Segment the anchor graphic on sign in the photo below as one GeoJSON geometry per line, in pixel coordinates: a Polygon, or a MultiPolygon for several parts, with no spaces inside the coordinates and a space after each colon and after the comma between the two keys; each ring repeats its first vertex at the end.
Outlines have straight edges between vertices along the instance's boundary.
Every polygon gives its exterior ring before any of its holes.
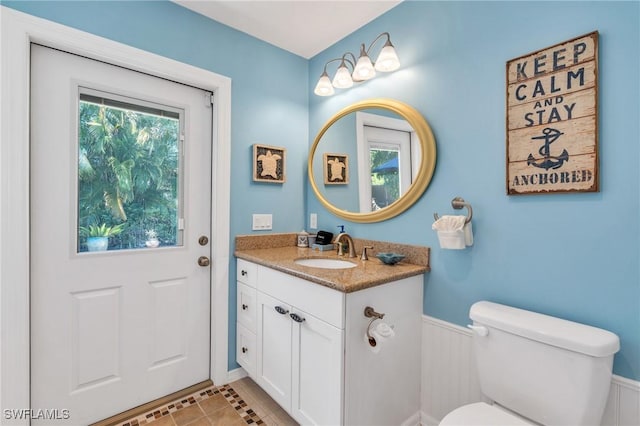
{"type": "Polygon", "coordinates": [[[558,139],[563,133],[556,129],[550,128],[546,128],[542,131],[542,135],[533,137],[530,139],[542,139],[545,141],[539,150],[539,153],[545,158],[537,163],[531,153],[527,160],[527,165],[530,165],[547,170],[560,168],[564,162],[569,160],[569,153],[564,149],[560,156],[554,156],[550,155],[550,145],[558,139]]]}

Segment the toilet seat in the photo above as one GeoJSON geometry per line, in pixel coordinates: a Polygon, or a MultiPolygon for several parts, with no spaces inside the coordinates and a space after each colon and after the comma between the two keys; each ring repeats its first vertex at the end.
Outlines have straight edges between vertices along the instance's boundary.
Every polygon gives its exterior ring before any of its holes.
{"type": "Polygon", "coordinates": [[[527,421],[521,417],[507,411],[494,405],[490,405],[483,402],[479,402],[463,406],[454,410],[445,416],[439,424],[439,426],[523,426],[525,425],[530,426],[536,424],[527,421]]]}

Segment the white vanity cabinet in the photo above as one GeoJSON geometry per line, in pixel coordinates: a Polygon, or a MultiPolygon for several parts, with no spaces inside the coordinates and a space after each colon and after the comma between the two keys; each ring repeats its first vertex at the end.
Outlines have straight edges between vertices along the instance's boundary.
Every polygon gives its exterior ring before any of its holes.
{"type": "Polygon", "coordinates": [[[421,275],[351,293],[345,293],[268,268],[238,259],[238,270],[251,264],[255,269],[255,287],[240,281],[238,288],[238,361],[261,387],[299,423],[322,425],[376,425],[401,424],[419,414],[419,406],[422,294],[423,279],[421,275]],[[365,334],[371,318],[363,316],[366,305],[386,314],[384,320],[394,327],[397,335],[375,353],[366,343],[365,334]],[[247,320],[241,320],[245,312],[240,313],[242,295],[247,290],[246,286],[254,290],[255,298],[255,361],[242,352],[244,339],[241,334],[247,332],[247,320]]]}
{"type": "Polygon", "coordinates": [[[344,334],[341,308],[344,300],[343,293],[258,265],[257,295],[258,299],[257,339],[257,383],[296,420],[302,424],[339,425],[342,421],[342,374],[344,334]]]}

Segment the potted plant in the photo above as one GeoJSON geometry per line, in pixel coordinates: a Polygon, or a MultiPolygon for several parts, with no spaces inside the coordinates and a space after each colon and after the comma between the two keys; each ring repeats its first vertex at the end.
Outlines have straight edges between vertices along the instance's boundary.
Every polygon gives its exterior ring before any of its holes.
{"type": "Polygon", "coordinates": [[[108,226],[104,223],[101,225],[90,225],[87,227],[79,227],[79,234],[87,238],[87,247],[88,251],[105,251],[108,247],[108,238],[120,234],[123,230],[125,225],[124,223],[112,226],[108,226]]]}
{"type": "Polygon", "coordinates": [[[160,242],[157,237],[157,233],[155,230],[151,229],[152,230],[147,230],[145,233],[148,239],[144,242],[147,247],[154,248],[159,246],[160,242]]]}

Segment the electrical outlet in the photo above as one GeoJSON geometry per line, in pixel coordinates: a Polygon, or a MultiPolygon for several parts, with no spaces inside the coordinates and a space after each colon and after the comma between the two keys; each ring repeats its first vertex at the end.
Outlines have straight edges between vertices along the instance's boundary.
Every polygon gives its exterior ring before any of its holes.
{"type": "Polygon", "coordinates": [[[253,221],[252,228],[254,230],[272,230],[272,214],[252,214],[253,221]]]}
{"type": "Polygon", "coordinates": [[[310,220],[309,225],[310,229],[317,229],[317,214],[315,213],[311,213],[310,216],[310,220]]]}

